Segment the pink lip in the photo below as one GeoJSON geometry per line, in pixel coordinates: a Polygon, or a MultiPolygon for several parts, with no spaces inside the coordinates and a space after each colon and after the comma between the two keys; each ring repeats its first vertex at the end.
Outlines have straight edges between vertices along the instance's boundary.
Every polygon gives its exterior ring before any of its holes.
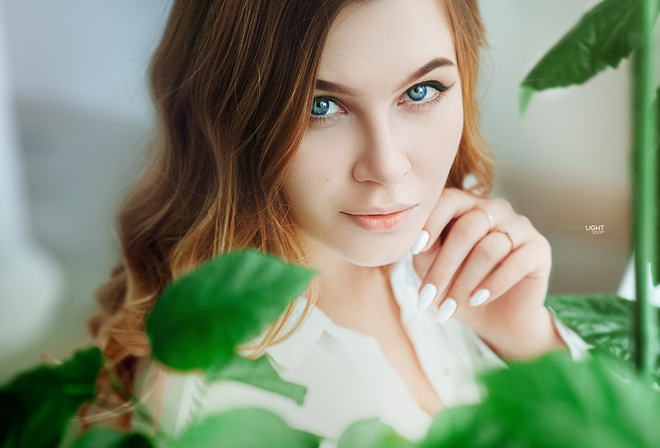
{"type": "Polygon", "coordinates": [[[364,230],[376,233],[380,233],[392,231],[396,229],[410,212],[413,207],[408,206],[407,208],[385,213],[370,211],[372,213],[367,213],[363,212],[355,213],[342,212],[350,218],[357,225],[364,230]]]}

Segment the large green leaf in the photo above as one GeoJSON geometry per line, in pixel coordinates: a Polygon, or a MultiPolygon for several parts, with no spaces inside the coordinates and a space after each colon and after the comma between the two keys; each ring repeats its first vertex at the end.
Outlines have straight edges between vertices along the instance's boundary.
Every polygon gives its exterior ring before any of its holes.
{"type": "MultiPolygon", "coordinates": [[[[547,89],[584,83],[609,66],[616,68],[622,59],[627,58],[640,41],[640,31],[637,19],[641,4],[640,0],[603,0],[584,15],[578,23],[552,48],[545,55],[528,74],[520,85],[520,109],[523,114],[533,92],[547,89]]],[[[656,17],[660,2],[656,1],[655,13],[656,17]]]]}
{"type": "Polygon", "coordinates": [[[103,364],[103,358],[100,350],[94,346],[76,352],[71,358],[58,365],[43,365],[21,373],[0,389],[0,445],[4,448],[30,448],[53,447],[58,444],[70,420],[84,403],[94,398],[95,386],[98,374],[103,364]]]}
{"type": "Polygon", "coordinates": [[[528,446],[517,440],[517,436],[511,433],[496,414],[489,402],[476,405],[454,407],[443,411],[436,416],[423,441],[419,444],[419,448],[520,448],[528,446]]]}
{"type": "Polygon", "coordinates": [[[575,363],[566,351],[555,351],[547,354],[531,362],[510,363],[510,369],[485,375],[482,380],[488,392],[488,400],[496,414],[501,416],[506,426],[534,447],[570,447],[630,448],[656,447],[660,438],[660,427],[657,423],[657,417],[660,413],[660,394],[649,387],[631,371],[629,375],[630,380],[624,381],[612,373],[609,367],[611,359],[596,355],[584,363],[575,363]]]}
{"type": "Polygon", "coordinates": [[[173,448],[220,448],[314,448],[319,446],[320,440],[318,436],[289,428],[281,418],[267,411],[258,409],[240,409],[209,417],[184,432],[174,443],[173,448]]]}
{"type": "Polygon", "coordinates": [[[338,448],[412,448],[416,445],[398,434],[393,428],[377,419],[370,419],[356,422],[351,425],[342,434],[338,443],[338,448]]]}
{"type": "Polygon", "coordinates": [[[610,294],[593,294],[591,295],[551,295],[546,298],[545,304],[556,313],[557,317],[581,336],[587,342],[627,363],[631,363],[631,321],[633,302],[610,294]]]}
{"type": "Polygon", "coordinates": [[[128,434],[115,430],[107,428],[93,428],[85,433],[75,441],[72,448],[151,448],[154,446],[150,439],[141,434],[134,433],[128,434]]]}
{"type": "Polygon", "coordinates": [[[267,357],[263,356],[255,360],[245,358],[236,354],[228,364],[224,365],[221,369],[216,369],[210,368],[205,371],[207,380],[212,381],[227,379],[238,381],[258,387],[290,398],[301,405],[306,393],[306,388],[300,385],[284,381],[279,376],[270,363],[267,357]]]}
{"type": "Polygon", "coordinates": [[[168,286],[147,318],[146,331],[151,341],[153,358],[174,369],[183,370],[219,368],[233,359],[235,347],[257,336],[282,313],[291,302],[304,291],[314,272],[299,266],[287,264],[275,257],[253,250],[242,250],[221,255],[174,281],[168,286]]]}
{"type": "MultiPolygon", "coordinates": [[[[547,296],[545,304],[554,311],[559,319],[571,328],[584,340],[599,350],[609,354],[628,366],[632,366],[632,316],[633,302],[610,294],[594,294],[590,295],[563,295],[547,296]]],[[[660,358],[657,359],[655,370],[655,381],[660,384],[660,358]]]]}
{"type": "Polygon", "coordinates": [[[660,406],[660,395],[641,381],[633,372],[629,372],[630,381],[623,381],[611,372],[608,360],[596,355],[584,363],[574,362],[566,351],[555,351],[531,361],[509,363],[510,368],[482,375],[480,380],[485,387],[487,397],[482,404],[451,409],[438,414],[425,439],[419,446],[425,448],[494,448],[498,447],[523,448],[632,448],[656,447],[660,438],[660,427],[656,422],[660,406]]]}

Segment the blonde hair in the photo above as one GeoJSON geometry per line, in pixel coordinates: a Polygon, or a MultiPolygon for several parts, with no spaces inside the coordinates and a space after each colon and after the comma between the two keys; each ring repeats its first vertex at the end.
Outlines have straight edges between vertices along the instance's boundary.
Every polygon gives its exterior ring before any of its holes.
{"type": "MultiPolygon", "coordinates": [[[[305,265],[307,252],[281,189],[292,157],[306,129],[320,57],[330,24],[344,5],[352,0],[307,1],[235,0],[199,2],[179,0],[174,3],[165,32],[150,67],[151,92],[158,116],[157,133],[148,167],[121,206],[117,225],[122,255],[109,280],[96,293],[102,312],[90,320],[90,328],[125,391],[133,391],[138,361],[151,353],[144,329],[145,318],[168,282],[219,254],[251,246],[290,262],[305,265]]],[[[488,193],[493,183],[493,163],[479,130],[476,91],[481,48],[486,44],[476,0],[442,0],[455,43],[464,103],[464,130],[457,156],[447,180],[447,186],[461,188],[468,173],[477,179],[476,188],[488,193]]],[[[255,356],[292,332],[281,334],[293,311],[291,306],[254,350],[255,356]]],[[[319,298],[312,291],[306,312],[319,298]]]]}

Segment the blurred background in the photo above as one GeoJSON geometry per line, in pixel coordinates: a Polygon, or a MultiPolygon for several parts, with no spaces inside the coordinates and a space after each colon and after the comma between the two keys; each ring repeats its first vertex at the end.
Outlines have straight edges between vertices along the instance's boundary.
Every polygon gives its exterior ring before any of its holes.
{"type": "MultiPolygon", "coordinates": [[[[0,382],[14,372],[37,363],[45,353],[60,359],[89,341],[85,323],[96,307],[92,293],[106,279],[119,251],[113,227],[117,204],[144,165],[152,118],[144,72],[164,25],[170,5],[168,0],[115,0],[110,2],[31,0],[5,0],[0,3],[0,265],[0,382]]],[[[584,86],[534,95],[524,120],[518,114],[517,86],[534,64],[597,0],[559,0],[540,2],[517,0],[481,1],[481,5],[492,48],[483,73],[482,92],[483,131],[495,147],[500,165],[496,193],[509,199],[520,214],[526,214],[551,243],[554,251],[550,293],[616,292],[628,260],[630,197],[628,163],[630,143],[628,65],[605,72],[584,86]],[[604,234],[557,230],[557,225],[604,225],[604,234]]]]}

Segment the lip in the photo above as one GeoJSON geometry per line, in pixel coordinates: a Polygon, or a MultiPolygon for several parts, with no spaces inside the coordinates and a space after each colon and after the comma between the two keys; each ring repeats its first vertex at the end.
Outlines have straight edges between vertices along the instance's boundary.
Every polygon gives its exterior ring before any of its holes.
{"type": "Polygon", "coordinates": [[[372,208],[353,213],[354,212],[341,212],[352,220],[356,225],[364,230],[375,233],[383,233],[393,231],[399,226],[415,206],[391,206],[383,208],[372,208]]]}

